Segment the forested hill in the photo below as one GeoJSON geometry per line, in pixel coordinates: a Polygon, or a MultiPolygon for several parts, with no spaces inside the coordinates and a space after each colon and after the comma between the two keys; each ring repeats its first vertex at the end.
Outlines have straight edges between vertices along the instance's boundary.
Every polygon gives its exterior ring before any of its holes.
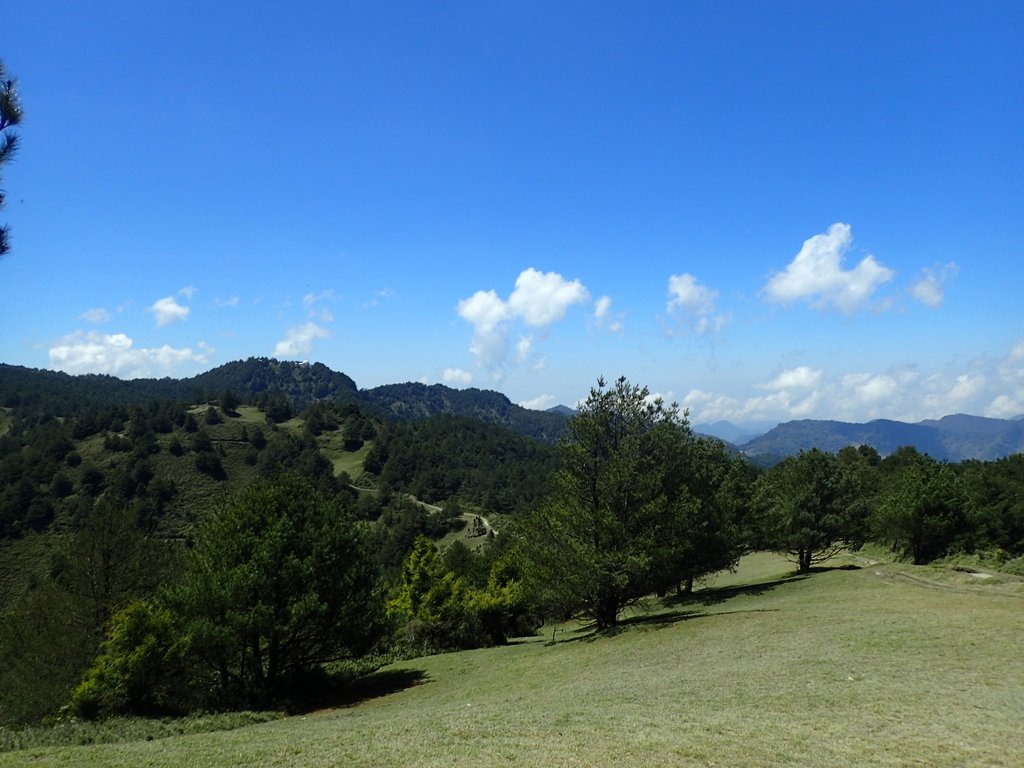
{"type": "Polygon", "coordinates": [[[560,437],[568,420],[567,416],[560,412],[530,410],[514,404],[505,396],[497,392],[473,388],[458,390],[442,385],[425,385],[417,382],[382,386],[360,392],[364,402],[375,406],[389,416],[415,420],[440,415],[469,416],[545,442],[554,442],[560,437]]]}
{"type": "Polygon", "coordinates": [[[814,448],[834,452],[848,445],[869,445],[885,456],[904,446],[912,446],[938,460],[957,462],[969,459],[993,460],[1024,451],[1024,421],[996,419],[959,414],[915,423],[906,423],[888,420],[876,420],[864,424],[835,421],[803,420],[784,423],[741,446],[745,454],[754,458],[771,456],[781,458],[814,448]]]}
{"type": "Polygon", "coordinates": [[[301,410],[319,400],[351,401],[359,398],[355,382],[343,373],[336,372],[319,363],[310,364],[263,358],[250,358],[244,361],[231,362],[190,378],[176,379],[167,378],[123,380],[112,376],[92,374],[79,375],[0,364],[0,405],[11,408],[40,408],[59,416],[67,415],[83,407],[103,408],[118,405],[142,404],[157,400],[200,402],[217,399],[223,392],[230,391],[243,400],[250,400],[262,393],[279,392],[287,397],[295,409],[301,410]]]}
{"type": "Polygon", "coordinates": [[[514,404],[505,396],[497,392],[477,389],[456,390],[445,386],[410,383],[388,385],[360,391],[353,379],[320,363],[303,363],[264,358],[231,362],[190,378],[122,380],[108,375],[76,375],[0,364],[0,406],[44,411],[56,416],[69,415],[84,407],[103,408],[120,405],[147,404],[155,400],[168,400],[186,403],[201,403],[216,400],[228,390],[243,402],[253,402],[265,396],[285,395],[295,413],[300,412],[318,401],[353,402],[384,417],[417,420],[439,415],[472,417],[551,444],[561,436],[568,418],[564,413],[530,410],[514,404]]]}

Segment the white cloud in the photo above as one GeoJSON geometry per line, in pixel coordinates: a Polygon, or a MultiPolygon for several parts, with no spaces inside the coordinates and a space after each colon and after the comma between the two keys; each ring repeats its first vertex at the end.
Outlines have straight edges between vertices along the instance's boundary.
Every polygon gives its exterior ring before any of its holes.
{"type": "Polygon", "coordinates": [[[190,285],[183,288],[178,291],[178,295],[185,297],[187,299],[191,299],[199,291],[195,287],[190,285]]]}
{"type": "Polygon", "coordinates": [[[667,312],[684,316],[692,330],[699,335],[711,329],[718,331],[724,325],[726,318],[721,315],[714,317],[716,300],[718,296],[718,292],[700,284],[695,276],[689,273],[684,273],[677,275],[670,275],[668,282],[668,291],[670,299],[667,305],[667,312]]]}
{"type": "Polygon", "coordinates": [[[112,318],[112,314],[104,308],[94,308],[87,310],[80,315],[80,318],[92,323],[98,324],[107,322],[112,318]]]}
{"type": "Polygon", "coordinates": [[[212,348],[200,342],[200,352],[195,352],[190,348],[174,348],[166,345],[156,348],[136,348],[132,339],[123,333],[109,334],[78,331],[66,336],[49,350],[50,367],[73,374],[94,373],[108,374],[126,378],[137,378],[168,375],[180,373],[180,367],[189,364],[208,364],[212,348]]]}
{"type": "Polygon", "coordinates": [[[370,300],[366,301],[362,304],[362,308],[371,308],[379,305],[382,301],[390,299],[396,295],[394,290],[386,287],[375,291],[373,296],[370,300]]]}
{"type": "Polygon", "coordinates": [[[274,357],[291,358],[306,356],[311,352],[314,339],[330,338],[330,331],[312,322],[308,322],[301,326],[292,327],[287,332],[285,338],[275,345],[274,357]]]}
{"type": "Polygon", "coordinates": [[[762,291],[768,300],[785,304],[800,300],[808,300],[812,308],[823,309],[833,306],[847,314],[865,306],[879,287],[893,278],[895,273],[877,262],[872,255],[868,255],[851,270],[843,270],[843,257],[852,244],[852,230],[848,224],[836,223],[829,227],[827,233],[816,235],[805,241],[800,251],[786,269],[772,276],[762,291]]]}
{"type": "Polygon", "coordinates": [[[588,296],[587,290],[578,280],[568,281],[559,274],[553,272],[543,273],[529,267],[521,273],[515,282],[515,289],[508,299],[508,307],[512,313],[524,319],[527,324],[537,327],[542,327],[563,319],[569,307],[587,300],[588,296]]]}
{"type": "Polygon", "coordinates": [[[693,389],[683,398],[682,405],[691,409],[695,422],[708,422],[724,419],[739,423],[758,421],[784,421],[803,418],[835,419],[862,423],[879,418],[913,422],[959,413],[979,414],[997,418],[1015,417],[1024,414],[1024,340],[1020,340],[1001,358],[981,356],[967,362],[955,361],[930,372],[922,372],[912,365],[897,365],[882,371],[854,371],[828,377],[820,369],[804,366],[784,371],[768,382],[753,386],[762,393],[750,396],[693,389]]]}
{"type": "Polygon", "coordinates": [[[148,310],[154,314],[156,322],[158,326],[164,326],[173,322],[187,319],[190,312],[190,308],[179,304],[173,296],[167,296],[156,301],[148,310]]]}
{"type": "Polygon", "coordinates": [[[458,384],[467,385],[473,381],[473,374],[460,368],[445,368],[442,374],[442,381],[447,384],[458,384]]]}
{"type": "Polygon", "coordinates": [[[524,408],[534,410],[545,410],[555,406],[555,397],[549,394],[544,394],[527,401],[522,401],[517,404],[524,408]]]}
{"type": "Polygon", "coordinates": [[[817,386],[822,379],[823,371],[819,369],[814,369],[807,366],[799,366],[796,368],[783,371],[774,379],[760,387],[764,389],[780,389],[807,388],[817,386]]]}
{"type": "Polygon", "coordinates": [[[599,326],[606,328],[613,333],[621,334],[623,327],[623,321],[624,313],[610,313],[612,302],[612,298],[606,295],[596,300],[594,304],[594,311],[593,316],[599,326]]]}
{"type": "Polygon", "coordinates": [[[921,278],[911,286],[910,292],[914,298],[931,307],[939,307],[944,301],[944,283],[958,274],[959,268],[956,263],[951,262],[936,269],[923,268],[921,278]]]}
{"type": "Polygon", "coordinates": [[[214,302],[215,306],[220,307],[237,307],[240,302],[240,297],[234,296],[227,299],[215,299],[214,302]]]}
{"type": "MultiPolygon", "coordinates": [[[[490,369],[495,378],[500,378],[508,356],[509,325],[518,319],[531,327],[544,327],[563,319],[571,305],[585,302],[589,295],[585,287],[577,280],[569,281],[555,272],[545,273],[529,268],[521,272],[507,301],[502,299],[495,290],[478,291],[468,298],[458,301],[457,314],[474,326],[470,349],[477,365],[490,369]]],[[[532,347],[532,337],[522,336],[516,346],[516,362],[523,363],[532,347]]]]}
{"type": "Polygon", "coordinates": [[[494,290],[476,292],[472,297],[460,301],[457,308],[458,314],[474,326],[470,350],[479,365],[490,368],[500,365],[505,359],[507,352],[507,332],[503,324],[511,315],[509,308],[494,290]]]}
{"type": "Polygon", "coordinates": [[[1015,399],[1007,395],[999,395],[992,401],[986,409],[983,415],[993,418],[1015,418],[1024,414],[1024,398],[1015,399]]]}
{"type": "Polygon", "coordinates": [[[524,362],[528,359],[533,342],[531,337],[525,336],[519,338],[519,340],[516,345],[516,362],[520,363],[524,362]]]}
{"type": "Polygon", "coordinates": [[[315,294],[311,292],[304,295],[302,302],[305,307],[310,308],[316,303],[324,300],[333,301],[338,298],[332,288],[326,290],[315,294]]]}

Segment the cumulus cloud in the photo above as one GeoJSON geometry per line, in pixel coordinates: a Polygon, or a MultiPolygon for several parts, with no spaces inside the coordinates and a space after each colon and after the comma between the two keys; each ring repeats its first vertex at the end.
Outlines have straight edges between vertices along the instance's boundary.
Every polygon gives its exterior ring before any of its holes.
{"type": "Polygon", "coordinates": [[[612,298],[606,295],[597,299],[594,304],[594,317],[598,325],[606,328],[614,333],[621,333],[623,329],[623,313],[618,313],[612,314],[610,311],[612,303],[612,298]]]}
{"type": "Polygon", "coordinates": [[[80,318],[92,323],[99,324],[107,322],[112,318],[112,314],[104,308],[94,308],[87,310],[80,315],[80,318]]]}
{"type": "Polygon", "coordinates": [[[569,307],[588,300],[588,291],[578,280],[568,281],[559,274],[554,272],[544,273],[529,267],[520,274],[515,283],[515,289],[508,299],[508,308],[515,315],[523,318],[528,325],[542,327],[563,319],[569,307]]]}
{"type": "Polygon", "coordinates": [[[850,270],[843,270],[843,259],[853,242],[851,225],[835,222],[826,233],[816,235],[805,241],[800,251],[786,268],[771,277],[761,293],[770,301],[787,304],[797,301],[808,301],[813,309],[825,309],[833,306],[846,314],[864,307],[879,287],[893,279],[895,273],[878,262],[869,254],[850,270]]]}
{"type": "Polygon", "coordinates": [[[955,360],[937,369],[925,372],[912,365],[897,365],[881,371],[851,371],[828,376],[819,368],[802,366],[784,371],[770,380],[754,386],[757,393],[751,396],[694,389],[683,398],[682,405],[690,409],[696,422],[727,420],[739,423],[815,418],[860,422],[881,418],[912,422],[958,413],[978,414],[996,418],[1013,418],[1024,414],[1024,340],[1020,340],[1002,357],[981,356],[965,362],[955,360]]]}
{"type": "Polygon", "coordinates": [[[700,284],[696,277],[688,272],[677,275],[670,275],[668,282],[668,291],[670,299],[667,305],[668,312],[685,318],[688,324],[695,333],[703,334],[710,329],[720,330],[725,321],[725,317],[721,315],[715,316],[715,303],[718,296],[718,292],[700,284]]]}
{"type": "Polygon", "coordinates": [[[764,389],[771,389],[775,390],[795,388],[799,389],[817,386],[822,378],[824,372],[820,369],[814,369],[807,366],[799,366],[796,368],[782,371],[775,379],[760,386],[764,389]]]}
{"type": "Polygon", "coordinates": [[[554,396],[547,394],[543,394],[530,400],[524,401],[518,403],[521,407],[533,410],[547,410],[555,405],[555,400],[554,396]]]}
{"type": "Polygon", "coordinates": [[[169,375],[180,372],[180,368],[189,364],[207,364],[213,349],[200,342],[198,352],[188,348],[175,348],[165,345],[155,348],[136,348],[132,339],[123,333],[107,334],[92,332],[77,331],[66,336],[48,350],[51,368],[73,374],[94,373],[114,375],[123,378],[138,378],[169,375]]]}
{"type": "Polygon", "coordinates": [[[1008,395],[1000,395],[994,398],[983,414],[992,418],[1015,418],[1024,414],[1024,398],[1015,398],[1008,395]]]}
{"type": "Polygon", "coordinates": [[[154,304],[149,307],[149,311],[153,313],[158,326],[164,326],[174,322],[187,319],[191,309],[178,303],[174,296],[168,296],[157,300],[154,304]]]}
{"type": "Polygon", "coordinates": [[[445,368],[442,374],[442,381],[447,384],[456,384],[467,385],[473,381],[473,374],[460,368],[445,368]]]}
{"type": "Polygon", "coordinates": [[[959,267],[954,261],[935,269],[926,268],[922,270],[921,276],[911,287],[910,291],[912,296],[926,305],[935,308],[940,307],[944,300],[944,284],[950,279],[956,276],[959,271],[959,267]]]}
{"type": "Polygon", "coordinates": [[[312,322],[308,322],[303,325],[290,328],[287,332],[285,338],[275,345],[274,357],[289,358],[302,357],[307,355],[312,351],[313,341],[317,339],[330,338],[330,331],[312,322]]]}
{"type": "MultiPolygon", "coordinates": [[[[471,324],[473,329],[470,351],[478,365],[490,369],[498,376],[508,358],[509,325],[518,320],[533,328],[543,328],[563,319],[572,305],[587,301],[589,295],[586,288],[577,280],[570,281],[555,272],[543,273],[531,267],[521,272],[515,283],[515,288],[507,300],[502,299],[495,290],[478,291],[468,298],[458,302],[457,309],[459,316],[471,324]]],[[[516,346],[516,362],[525,362],[532,345],[532,336],[522,336],[516,346]]]]}
{"type": "Polygon", "coordinates": [[[507,329],[504,324],[511,316],[511,312],[505,303],[493,289],[488,291],[478,291],[472,296],[459,302],[457,310],[460,317],[472,324],[474,329],[469,350],[479,365],[490,368],[500,365],[507,355],[507,329]]]}

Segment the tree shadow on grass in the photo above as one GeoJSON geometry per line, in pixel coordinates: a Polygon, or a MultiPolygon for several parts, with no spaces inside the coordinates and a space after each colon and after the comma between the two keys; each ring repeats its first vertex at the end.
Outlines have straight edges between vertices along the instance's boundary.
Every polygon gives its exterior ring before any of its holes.
{"type": "Polygon", "coordinates": [[[303,683],[300,688],[292,692],[286,707],[289,714],[303,714],[317,710],[354,707],[366,701],[388,695],[428,682],[430,677],[423,671],[416,669],[389,669],[377,671],[354,679],[346,676],[324,674],[303,683]]]}
{"type": "Polygon", "coordinates": [[[614,637],[633,628],[644,629],[663,629],[685,621],[710,618],[729,614],[748,613],[777,612],[779,609],[748,609],[733,611],[719,611],[710,613],[702,611],[688,610],[682,610],[656,613],[648,615],[633,616],[620,620],[616,626],[599,631],[593,623],[580,628],[587,633],[572,637],[545,643],[547,645],[577,642],[593,642],[602,638],[614,637]]]}
{"type": "Polygon", "coordinates": [[[721,603],[736,597],[750,595],[757,596],[772,590],[781,585],[795,582],[807,578],[807,574],[800,574],[785,577],[771,581],[735,586],[706,588],[690,594],[685,594],[667,598],[663,601],[666,606],[677,606],[694,604],[711,605],[721,603]]]}

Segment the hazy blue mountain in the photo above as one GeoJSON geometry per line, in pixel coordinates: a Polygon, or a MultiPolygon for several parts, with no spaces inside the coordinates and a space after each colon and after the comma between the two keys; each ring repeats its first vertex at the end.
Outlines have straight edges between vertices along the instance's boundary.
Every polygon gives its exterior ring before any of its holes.
{"type": "Polygon", "coordinates": [[[712,436],[733,444],[740,445],[761,436],[773,427],[775,423],[759,424],[750,424],[738,425],[726,420],[721,420],[711,423],[692,424],[693,431],[702,434],[712,436]]]}
{"type": "Polygon", "coordinates": [[[558,414],[568,418],[570,418],[578,414],[577,410],[561,404],[548,408],[545,412],[558,414]]]}
{"type": "Polygon", "coordinates": [[[991,460],[1024,451],[1024,421],[997,419],[958,414],[911,424],[889,420],[875,420],[864,424],[821,420],[799,420],[781,424],[768,432],[741,445],[742,451],[753,457],[767,455],[783,457],[813,448],[834,452],[848,445],[870,445],[883,455],[888,455],[900,447],[909,445],[940,460],[957,461],[968,459],[991,460]]]}

